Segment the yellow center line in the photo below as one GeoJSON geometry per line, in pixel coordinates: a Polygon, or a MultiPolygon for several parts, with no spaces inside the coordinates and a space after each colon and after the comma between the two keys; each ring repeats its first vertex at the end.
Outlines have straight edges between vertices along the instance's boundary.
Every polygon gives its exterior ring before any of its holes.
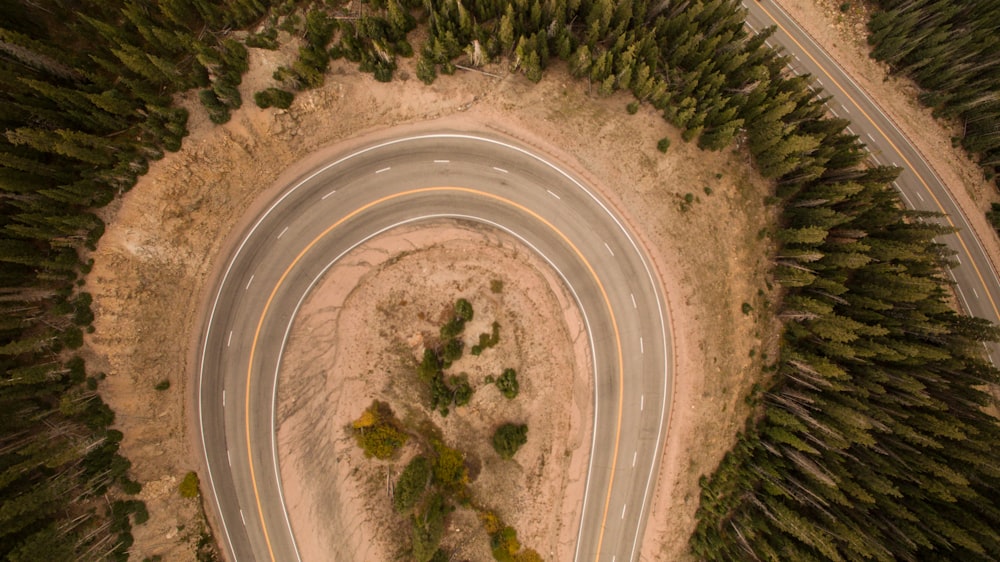
{"type": "Polygon", "coordinates": [[[1000,311],[980,270],[977,266],[962,235],[962,231],[958,229],[929,185],[893,141],[878,125],[874,120],[850,94],[831,74],[826,71],[823,65],[812,56],[809,52],[760,2],[756,4],[788,37],[820,70],[844,95],[882,136],[925,188],[944,217],[949,226],[956,229],[956,236],[976,275],[982,285],[996,317],[1000,317],[1000,311]]]}
{"type": "Polygon", "coordinates": [[[264,516],[256,479],[251,449],[250,422],[250,387],[257,344],[268,312],[277,293],[290,273],[308,252],[324,237],[348,220],[378,205],[397,198],[425,193],[450,191],[471,194],[495,200],[515,208],[545,225],[559,236],[572,250],[585,266],[597,284],[609,313],[615,337],[618,361],[618,407],[614,448],[607,494],[603,512],[597,550],[599,555],[610,504],[612,484],[619,450],[623,404],[623,391],[624,371],[621,339],[618,326],[608,294],[596,272],[577,247],[569,238],[551,223],[527,207],[502,197],[470,188],[456,187],[429,187],[405,191],[383,197],[361,206],[335,222],[313,239],[293,260],[279,278],[266,301],[255,331],[250,350],[246,382],[245,416],[246,443],[250,475],[257,509],[270,558],[274,562],[275,557],[264,516]]]}

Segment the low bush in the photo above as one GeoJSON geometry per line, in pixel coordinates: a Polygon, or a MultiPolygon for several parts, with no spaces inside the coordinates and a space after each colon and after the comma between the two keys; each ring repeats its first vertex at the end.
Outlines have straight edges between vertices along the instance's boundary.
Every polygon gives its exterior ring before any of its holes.
{"type": "Polygon", "coordinates": [[[363,449],[366,456],[387,459],[393,456],[409,437],[403,430],[388,404],[375,400],[362,414],[359,418],[351,424],[352,432],[359,446],[363,449]]]}
{"type": "Polygon", "coordinates": [[[429,482],[431,474],[431,465],[429,459],[419,454],[411,460],[404,469],[397,481],[393,498],[393,503],[396,510],[402,512],[412,508],[422,496],[429,482]]]}
{"type": "Polygon", "coordinates": [[[182,497],[187,498],[196,498],[199,494],[199,479],[196,472],[190,471],[184,477],[179,486],[179,491],[182,497]]]}
{"type": "Polygon", "coordinates": [[[497,387],[506,398],[513,399],[519,394],[519,385],[516,372],[512,367],[504,370],[502,374],[496,379],[495,383],[497,387]]]}
{"type": "Polygon", "coordinates": [[[294,93],[278,88],[271,87],[255,93],[254,98],[255,103],[262,109],[273,107],[281,109],[285,109],[289,108],[294,99],[294,93]]]}
{"type": "Polygon", "coordinates": [[[527,425],[523,424],[505,423],[498,428],[495,432],[492,439],[494,450],[504,459],[511,459],[520,447],[527,442],[527,425]]]}

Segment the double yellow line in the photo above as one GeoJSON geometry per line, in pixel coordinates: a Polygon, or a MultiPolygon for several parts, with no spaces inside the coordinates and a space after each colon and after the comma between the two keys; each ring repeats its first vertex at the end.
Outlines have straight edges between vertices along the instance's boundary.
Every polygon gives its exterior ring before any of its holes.
{"type": "Polygon", "coordinates": [[[611,491],[618,455],[622,420],[624,369],[621,339],[618,326],[608,294],[596,272],[584,255],[568,237],[551,223],[530,209],[503,197],[470,188],[456,187],[429,187],[404,191],[380,198],[357,208],[328,227],[304,247],[280,276],[265,303],[251,343],[246,379],[245,416],[245,429],[248,464],[255,501],[270,559],[274,562],[275,556],[265,520],[254,469],[250,428],[250,391],[257,346],[265,319],[278,292],[291,272],[309,251],[325,237],[347,221],[370,209],[392,200],[421,194],[450,192],[477,196],[496,201],[514,208],[540,222],[553,231],[568,246],[585,266],[597,285],[608,310],[615,338],[618,361],[618,406],[614,450],[607,493],[601,523],[601,530],[597,549],[599,554],[611,498],[611,491]]]}
{"type": "Polygon", "coordinates": [[[930,195],[938,209],[943,215],[949,226],[956,229],[956,238],[968,259],[969,263],[983,287],[996,318],[1000,318],[1000,312],[982,273],[975,263],[967,245],[952,219],[946,212],[940,201],[930,186],[892,140],[878,125],[875,121],[850,94],[824,67],[771,13],[760,3],[755,3],[774,23],[820,70],[826,78],[830,80],[879,133],[892,148],[930,195]]]}

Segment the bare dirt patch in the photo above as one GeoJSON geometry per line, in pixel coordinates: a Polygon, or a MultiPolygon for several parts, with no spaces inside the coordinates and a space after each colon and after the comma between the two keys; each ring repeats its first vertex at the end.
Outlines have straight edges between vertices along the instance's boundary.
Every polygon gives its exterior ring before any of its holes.
{"type": "MultiPolygon", "coordinates": [[[[572,558],[576,526],[575,513],[588,456],[592,382],[585,332],[572,300],[541,260],[508,236],[480,226],[448,224],[394,231],[369,242],[340,261],[310,295],[293,330],[279,384],[279,449],[295,537],[307,537],[300,546],[305,560],[390,560],[408,544],[409,524],[393,512],[387,486],[406,462],[366,459],[346,428],[374,398],[390,403],[399,418],[415,428],[431,422],[442,430],[444,442],[467,453],[470,465],[481,468],[471,486],[474,497],[518,529],[521,541],[555,561],[572,558]],[[451,306],[458,297],[472,302],[476,317],[465,326],[467,348],[496,321],[501,325],[499,344],[476,357],[467,353],[450,367],[448,374],[467,373],[475,392],[469,405],[452,408],[448,417],[427,411],[428,390],[415,373],[424,348],[437,345],[439,327],[450,317],[451,306]],[[506,421],[529,425],[529,440],[511,461],[500,460],[489,441],[496,426],[506,421]],[[512,401],[483,380],[507,368],[516,368],[522,392],[512,401]],[[495,281],[502,283],[502,291],[493,292],[495,281]],[[330,487],[330,474],[338,484],[330,487]]],[[[462,559],[489,560],[489,539],[471,511],[461,508],[446,536],[449,550],[462,559]]],[[[402,461],[413,455],[412,444],[401,452],[402,461]]]]}
{"type": "MultiPolygon", "coordinates": [[[[587,83],[572,81],[562,68],[552,68],[538,86],[497,66],[501,79],[473,73],[442,77],[430,87],[409,79],[381,85],[345,62],[334,63],[324,88],[299,94],[290,111],[259,110],[248,103],[226,126],[211,127],[198,107],[192,106],[191,134],[182,151],[157,162],[135,188],[107,210],[108,231],[100,243],[87,287],[95,296],[96,333],[88,338],[92,364],[109,374],[101,389],[125,434],[122,451],[133,461],[133,476],[147,485],[141,496],[149,505],[151,521],[135,529],[134,557],[162,554],[168,560],[193,560],[191,530],[198,525],[197,505],[180,497],[175,485],[187,470],[201,470],[200,444],[192,410],[198,333],[215,272],[225,264],[231,244],[251,217],[292,178],[315,164],[314,152],[362,136],[369,140],[392,134],[388,129],[486,131],[506,135],[553,157],[605,196],[649,250],[668,296],[675,344],[675,398],[651,517],[642,551],[644,559],[684,559],[698,501],[698,477],[713,470],[747,416],[743,398],[758,375],[764,354],[773,352],[774,325],[764,323],[771,294],[766,282],[768,242],[760,233],[770,224],[771,212],[763,203],[769,187],[748,169],[746,152],[735,150],[707,154],[686,143],[649,107],[630,117],[624,110],[628,97],[595,98],[587,83]],[[665,135],[674,142],[666,156],[655,151],[656,141],[665,135]],[[169,391],[155,391],[153,387],[164,378],[172,381],[169,391]],[[754,306],[751,314],[741,312],[743,302],[754,306]]],[[[518,520],[518,532],[550,559],[563,559],[542,550],[555,542],[558,554],[569,539],[561,534],[579,513],[562,513],[557,524],[551,518],[518,520]]],[[[553,426],[547,434],[529,428],[529,442],[549,444],[519,460],[527,479],[537,467],[525,460],[548,455],[546,466],[573,443],[573,431],[553,426]]],[[[324,485],[368,514],[385,501],[329,471],[324,485]]],[[[252,51],[249,83],[262,84],[280,61],[279,53],[252,51]]],[[[572,494],[573,462],[552,490],[550,510],[572,494]]],[[[353,541],[377,536],[378,520],[358,523],[353,541]]],[[[391,355],[362,358],[367,366],[391,359],[391,355]]],[[[329,437],[335,447],[343,429],[334,426],[329,437]]],[[[404,61],[402,74],[413,75],[412,61],[404,61]]],[[[253,92],[244,85],[242,95],[249,101],[253,92]]],[[[293,467],[297,461],[288,457],[281,464],[293,467]]]]}

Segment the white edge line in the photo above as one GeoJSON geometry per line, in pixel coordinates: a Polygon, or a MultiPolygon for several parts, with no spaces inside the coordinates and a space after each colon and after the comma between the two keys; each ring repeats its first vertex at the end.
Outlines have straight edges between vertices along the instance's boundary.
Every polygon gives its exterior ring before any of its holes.
{"type": "Polygon", "coordinates": [[[561,200],[561,198],[559,195],[548,189],[546,191],[552,196],[558,200],[561,200]]]}
{"type": "Polygon", "coordinates": [[[277,239],[279,239],[288,231],[289,227],[287,226],[277,235],[277,239]]]}
{"type": "Polygon", "coordinates": [[[492,168],[497,171],[505,174],[509,173],[508,170],[494,166],[492,168]]]}
{"type": "Polygon", "coordinates": [[[386,167],[375,171],[375,174],[380,174],[387,171],[391,170],[391,167],[386,167]]]}

